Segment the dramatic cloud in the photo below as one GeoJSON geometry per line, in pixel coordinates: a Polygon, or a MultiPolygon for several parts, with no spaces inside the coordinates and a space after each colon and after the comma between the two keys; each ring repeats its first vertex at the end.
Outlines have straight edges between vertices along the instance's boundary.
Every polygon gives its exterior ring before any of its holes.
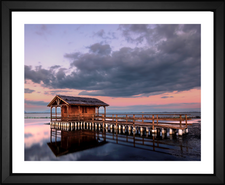
{"type": "MultiPolygon", "coordinates": [[[[137,24],[131,25],[127,24],[125,25],[120,25],[119,28],[122,32],[123,35],[129,43],[130,42],[141,43],[145,41],[147,43],[152,46],[152,45],[157,44],[163,45],[165,44],[176,43],[180,42],[183,46],[187,44],[188,43],[196,42],[198,45],[193,48],[195,48],[200,45],[200,25],[194,24],[179,25],[175,24],[150,25],[144,24],[137,24]]],[[[172,44],[171,48],[174,48],[172,44]]]]}
{"type": "Polygon", "coordinates": [[[139,47],[134,48],[128,47],[123,47],[116,51],[112,50],[110,45],[97,43],[89,46],[89,52],[84,53],[76,52],[63,55],[71,61],[71,66],[72,72],[68,73],[64,68],[57,68],[53,67],[49,69],[43,69],[40,65],[34,69],[29,66],[25,66],[25,78],[37,83],[43,82],[43,86],[60,89],[66,88],[83,90],[80,95],[102,96],[123,97],[127,97],[135,95],[141,95],[148,96],[152,94],[158,94],[165,92],[182,91],[200,87],[200,25],[120,25],[120,30],[128,42],[133,42],[140,43],[139,47]]]}
{"type": "Polygon", "coordinates": [[[52,69],[52,70],[60,68],[60,65],[53,65],[55,66],[51,66],[50,69],[52,69]]]}
{"type": "MultiPolygon", "coordinates": [[[[40,83],[41,81],[45,84],[49,84],[51,79],[55,78],[54,77],[52,73],[52,69],[48,70],[47,69],[43,69],[42,66],[36,66],[35,70],[32,70],[32,66],[29,66],[25,65],[25,79],[29,79],[36,83],[40,83]]],[[[53,67],[54,69],[54,66],[53,67]]]]}
{"type": "Polygon", "coordinates": [[[98,43],[94,44],[89,47],[91,53],[92,52],[96,54],[103,55],[109,55],[111,53],[111,49],[109,45],[108,44],[104,45],[100,44],[101,43],[98,43]]]}
{"type": "Polygon", "coordinates": [[[25,93],[31,93],[35,91],[36,90],[28,89],[30,88],[25,88],[25,93]]]}

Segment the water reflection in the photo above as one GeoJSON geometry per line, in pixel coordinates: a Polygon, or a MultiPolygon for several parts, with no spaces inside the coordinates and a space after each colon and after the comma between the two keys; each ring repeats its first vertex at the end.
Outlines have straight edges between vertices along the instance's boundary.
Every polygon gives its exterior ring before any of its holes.
{"type": "Polygon", "coordinates": [[[72,131],[62,130],[51,128],[50,131],[50,141],[51,142],[47,143],[50,148],[55,155],[56,157],[70,153],[92,148],[95,147],[100,146],[106,143],[105,139],[102,142],[99,138],[99,134],[95,131],[85,130],[80,129],[72,131]]]}
{"type": "MultiPolygon", "coordinates": [[[[170,135],[168,130],[168,132],[164,134],[160,133],[160,135],[152,134],[151,129],[144,128],[143,135],[140,134],[138,127],[133,133],[133,128],[129,126],[125,128],[125,133],[122,127],[121,134],[108,124],[105,130],[106,136],[106,141],[104,144],[94,147],[81,150],[76,149],[76,150],[65,153],[60,156],[56,157],[50,148],[47,143],[51,143],[50,139],[51,131],[51,127],[46,123],[50,123],[48,119],[25,119],[24,136],[25,153],[24,156],[26,161],[201,161],[201,121],[196,119],[194,124],[189,126],[189,132],[181,137],[174,135],[170,135]],[[142,141],[144,136],[144,145],[140,145],[142,141]],[[158,142],[159,147],[165,147],[166,149],[156,147],[158,142]],[[148,144],[151,146],[146,146],[148,144]]],[[[61,131],[72,132],[81,130],[81,123],[78,128],[78,122],[74,123],[69,127],[65,126],[53,127],[52,129],[58,129],[57,142],[61,142],[61,131]]],[[[104,138],[101,134],[103,131],[101,127],[99,131],[99,125],[89,123],[88,127],[82,125],[83,129],[95,132],[99,132],[99,138],[98,143],[102,142],[104,138]]],[[[55,136],[52,136],[52,144],[55,140],[55,136]]]]}
{"type": "Polygon", "coordinates": [[[68,154],[69,153],[74,153],[79,151],[101,146],[107,143],[112,143],[123,146],[136,148],[139,149],[156,152],[157,153],[166,154],[175,156],[184,157],[192,149],[183,138],[175,135],[171,135],[159,132],[155,133],[151,133],[149,130],[143,129],[138,129],[132,130],[128,128],[115,129],[107,127],[108,128],[102,128],[98,125],[84,124],[79,124],[78,122],[77,127],[74,123],[69,126],[50,126],[50,141],[51,142],[47,143],[49,147],[56,157],[68,154]],[[176,142],[173,141],[176,140],[176,142]]]}

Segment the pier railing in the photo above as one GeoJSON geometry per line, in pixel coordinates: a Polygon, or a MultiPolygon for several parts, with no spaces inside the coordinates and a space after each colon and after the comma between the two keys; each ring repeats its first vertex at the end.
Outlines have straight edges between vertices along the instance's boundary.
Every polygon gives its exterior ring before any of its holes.
{"type": "Polygon", "coordinates": [[[130,125],[134,127],[137,126],[152,126],[152,127],[154,131],[154,127],[172,128],[177,129],[178,127],[181,128],[187,128],[188,122],[189,119],[190,121],[192,118],[188,116],[191,114],[101,114],[97,113],[93,114],[77,114],[71,115],[67,117],[60,117],[52,116],[51,122],[60,122],[60,121],[64,122],[84,121],[89,122],[102,123],[104,127],[106,123],[115,125],[117,127],[120,125],[130,125]]]}

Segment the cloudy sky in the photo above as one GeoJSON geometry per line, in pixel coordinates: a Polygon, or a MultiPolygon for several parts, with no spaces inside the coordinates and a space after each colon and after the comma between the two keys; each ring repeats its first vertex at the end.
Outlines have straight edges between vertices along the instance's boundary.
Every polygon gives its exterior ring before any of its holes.
{"type": "Polygon", "coordinates": [[[196,24],[188,24],[184,25],[172,24],[151,25],[145,24],[126,24],[122,25],[112,24],[82,24],[58,25],[50,24],[46,25],[28,24],[25,29],[25,111],[44,111],[48,110],[47,105],[56,94],[87,97],[95,97],[109,104],[107,111],[123,111],[127,112],[132,111],[144,112],[163,111],[200,111],[201,101],[201,76],[200,72],[201,64],[201,32],[200,25],[196,24]]]}

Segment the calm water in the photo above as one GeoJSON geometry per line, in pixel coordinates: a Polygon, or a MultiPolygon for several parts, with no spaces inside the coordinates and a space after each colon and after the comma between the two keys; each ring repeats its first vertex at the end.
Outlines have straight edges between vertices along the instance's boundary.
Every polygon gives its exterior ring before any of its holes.
{"type": "Polygon", "coordinates": [[[117,131],[111,130],[105,131],[93,128],[89,126],[70,130],[65,129],[57,129],[45,123],[49,123],[49,119],[25,119],[25,160],[28,161],[93,161],[197,161],[201,160],[201,119],[193,119],[187,123],[193,123],[193,125],[189,126],[189,133],[182,136],[183,137],[158,134],[158,135],[148,135],[144,132],[142,133],[138,132],[134,134],[127,131],[117,131]]]}

